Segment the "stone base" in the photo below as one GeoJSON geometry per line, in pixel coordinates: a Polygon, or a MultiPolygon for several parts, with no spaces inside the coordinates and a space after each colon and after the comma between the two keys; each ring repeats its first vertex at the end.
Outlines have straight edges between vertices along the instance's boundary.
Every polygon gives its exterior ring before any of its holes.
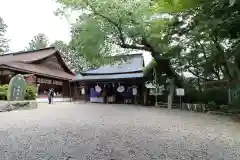
{"type": "Polygon", "coordinates": [[[0,112],[4,112],[7,111],[8,105],[9,105],[7,101],[0,101],[0,112]]]}
{"type": "Polygon", "coordinates": [[[37,102],[35,101],[1,101],[0,104],[0,112],[3,112],[15,110],[23,110],[36,109],[37,107],[37,102]]]}

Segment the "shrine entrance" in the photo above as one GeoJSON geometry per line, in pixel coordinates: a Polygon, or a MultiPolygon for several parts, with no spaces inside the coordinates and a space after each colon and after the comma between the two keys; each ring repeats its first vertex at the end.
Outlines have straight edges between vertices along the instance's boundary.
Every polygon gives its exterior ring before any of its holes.
{"type": "Polygon", "coordinates": [[[48,93],[49,89],[53,88],[55,93],[56,93],[56,97],[63,97],[64,93],[62,92],[64,92],[64,88],[63,84],[65,84],[61,81],[55,80],[43,78],[38,77],[37,79],[38,97],[43,98],[43,97],[47,97],[48,95],[48,93]]]}

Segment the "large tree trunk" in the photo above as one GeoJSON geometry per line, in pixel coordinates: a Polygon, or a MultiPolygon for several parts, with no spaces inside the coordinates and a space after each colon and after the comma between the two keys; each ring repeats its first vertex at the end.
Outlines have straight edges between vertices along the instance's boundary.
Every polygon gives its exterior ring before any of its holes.
{"type": "MultiPolygon", "coordinates": [[[[152,51],[152,56],[156,62],[157,64],[161,65],[162,71],[160,72],[164,72],[168,75],[167,76],[170,80],[168,86],[169,86],[168,103],[168,109],[171,109],[172,107],[174,95],[175,83],[174,79],[177,77],[175,77],[175,73],[172,69],[169,63],[169,60],[165,59],[161,56],[160,55],[159,53],[153,52],[152,51]],[[162,68],[163,67],[165,68],[162,68]]],[[[157,69],[156,72],[158,71],[157,69]]]]}
{"type": "Polygon", "coordinates": [[[171,78],[169,82],[169,87],[168,102],[168,109],[172,109],[173,100],[174,94],[175,85],[174,82],[174,78],[171,78]]]}

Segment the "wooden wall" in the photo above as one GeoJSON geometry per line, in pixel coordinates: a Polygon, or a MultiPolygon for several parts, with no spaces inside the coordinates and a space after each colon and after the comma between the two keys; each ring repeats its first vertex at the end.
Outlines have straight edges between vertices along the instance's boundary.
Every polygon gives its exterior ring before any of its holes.
{"type": "Polygon", "coordinates": [[[40,62],[39,66],[40,65],[56,70],[64,71],[64,69],[58,59],[56,55],[53,55],[49,57],[40,62]]]}

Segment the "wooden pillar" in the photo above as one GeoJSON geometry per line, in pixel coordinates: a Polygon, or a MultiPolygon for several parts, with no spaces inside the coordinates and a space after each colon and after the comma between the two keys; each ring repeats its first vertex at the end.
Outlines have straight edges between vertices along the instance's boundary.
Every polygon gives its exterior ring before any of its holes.
{"type": "Polygon", "coordinates": [[[78,85],[77,82],[74,82],[72,85],[72,92],[73,92],[72,96],[74,100],[74,101],[78,99],[79,99],[78,89],[78,85]]]}
{"type": "Polygon", "coordinates": [[[89,89],[87,85],[84,85],[85,90],[84,99],[85,102],[88,102],[88,93],[89,89]]]}
{"type": "Polygon", "coordinates": [[[41,84],[39,83],[37,83],[36,86],[36,94],[37,98],[39,94],[39,89],[41,84]]]}
{"type": "Polygon", "coordinates": [[[146,105],[147,105],[148,101],[148,89],[146,88],[144,88],[143,93],[143,99],[144,97],[143,104],[146,105]]]}
{"type": "Polygon", "coordinates": [[[79,98],[79,93],[78,86],[78,82],[75,82],[74,89],[75,96],[75,100],[78,100],[79,98]]]}
{"type": "Polygon", "coordinates": [[[135,95],[134,98],[134,104],[137,105],[138,103],[137,99],[137,95],[135,95]]]}
{"type": "Polygon", "coordinates": [[[12,75],[7,75],[7,83],[9,83],[11,79],[11,78],[15,76],[15,74],[10,74],[12,75]]]}
{"type": "Polygon", "coordinates": [[[72,102],[72,94],[70,81],[68,81],[69,92],[70,102],[72,102]]]}
{"type": "Polygon", "coordinates": [[[4,71],[2,70],[0,70],[0,84],[2,84],[3,74],[4,71]]]}
{"type": "Polygon", "coordinates": [[[64,81],[66,82],[63,82],[62,87],[62,96],[65,97],[69,97],[70,95],[69,85],[68,81],[64,81]]]}

